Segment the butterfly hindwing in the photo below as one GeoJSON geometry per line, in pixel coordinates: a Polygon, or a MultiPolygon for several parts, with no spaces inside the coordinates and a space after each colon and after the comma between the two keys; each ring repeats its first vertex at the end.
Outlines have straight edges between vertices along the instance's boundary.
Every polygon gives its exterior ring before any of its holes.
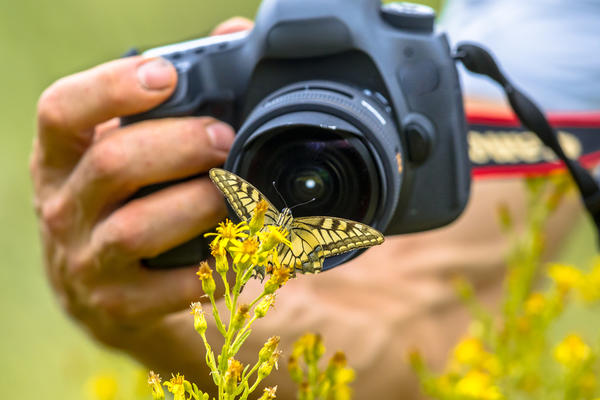
{"type": "Polygon", "coordinates": [[[276,223],[279,212],[263,194],[251,184],[240,177],[228,171],[217,168],[212,168],[209,173],[210,178],[224,195],[238,217],[242,220],[250,221],[254,212],[255,207],[260,200],[266,201],[269,205],[268,210],[265,216],[265,224],[267,225],[276,223]]]}
{"type": "Polygon", "coordinates": [[[383,243],[384,237],[380,232],[364,224],[342,218],[314,216],[316,217],[299,217],[294,219],[290,231],[290,239],[293,248],[283,250],[281,256],[282,263],[287,263],[304,272],[318,272],[322,267],[324,257],[330,257],[350,251],[383,243]]]}
{"type": "Polygon", "coordinates": [[[322,247],[318,237],[314,233],[312,229],[308,227],[298,226],[293,220],[290,232],[290,238],[291,248],[286,246],[281,246],[279,250],[279,257],[282,264],[304,272],[319,272],[322,268],[324,256],[322,247]]]}

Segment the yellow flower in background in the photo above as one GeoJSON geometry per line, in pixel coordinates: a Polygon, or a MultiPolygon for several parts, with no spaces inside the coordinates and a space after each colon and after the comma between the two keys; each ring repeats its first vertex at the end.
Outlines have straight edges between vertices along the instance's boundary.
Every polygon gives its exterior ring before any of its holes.
{"type": "Polygon", "coordinates": [[[547,305],[547,301],[543,294],[537,292],[533,292],[527,299],[525,304],[525,308],[526,314],[532,316],[536,316],[542,314],[547,305]]]}
{"type": "Polygon", "coordinates": [[[582,272],[578,269],[572,266],[560,264],[552,264],[548,270],[548,274],[555,283],[559,290],[566,292],[572,289],[579,287],[583,281],[583,276],[582,272]]]}
{"type": "Polygon", "coordinates": [[[579,289],[580,294],[583,299],[588,302],[595,302],[600,300],[600,257],[595,259],[590,272],[586,274],[583,280],[582,284],[579,289]]]}
{"type": "Polygon", "coordinates": [[[582,339],[578,334],[570,334],[565,337],[566,338],[554,348],[553,354],[556,361],[568,368],[571,368],[579,366],[591,359],[592,355],[592,350],[582,339]]]}
{"type": "Polygon", "coordinates": [[[469,399],[486,400],[498,400],[503,398],[503,397],[497,386],[496,387],[490,375],[481,371],[473,370],[470,371],[456,383],[455,392],[457,395],[465,397],[469,399]]]}
{"type": "Polygon", "coordinates": [[[485,351],[483,343],[479,339],[472,337],[466,337],[455,346],[453,353],[453,359],[458,363],[462,365],[473,366],[480,366],[487,356],[487,352],[485,351]]]}
{"type": "Polygon", "coordinates": [[[103,373],[92,377],[87,381],[86,387],[89,398],[95,400],[115,400],[118,392],[118,384],[117,379],[114,374],[103,373]]]}

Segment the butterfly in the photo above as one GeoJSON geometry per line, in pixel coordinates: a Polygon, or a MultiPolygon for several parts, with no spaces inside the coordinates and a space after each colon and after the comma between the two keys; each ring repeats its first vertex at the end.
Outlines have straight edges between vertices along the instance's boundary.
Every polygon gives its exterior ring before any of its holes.
{"type": "Polygon", "coordinates": [[[286,265],[304,273],[315,273],[321,271],[325,257],[333,256],[357,249],[369,247],[383,243],[384,237],[382,233],[364,224],[350,220],[341,218],[324,216],[301,217],[293,218],[290,208],[284,208],[281,212],[255,187],[234,173],[218,168],[214,168],[209,171],[209,177],[224,195],[239,218],[249,222],[259,201],[263,200],[267,202],[268,209],[265,215],[265,225],[273,225],[285,228],[289,232],[291,247],[281,245],[279,252],[279,259],[282,265],[286,265]]]}

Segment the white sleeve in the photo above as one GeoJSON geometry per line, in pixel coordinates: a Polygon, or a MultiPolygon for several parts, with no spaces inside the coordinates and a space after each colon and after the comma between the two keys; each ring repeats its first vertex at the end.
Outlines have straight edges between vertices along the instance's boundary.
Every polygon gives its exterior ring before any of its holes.
{"type": "MultiPolygon", "coordinates": [[[[516,84],[527,92],[547,111],[579,111],[600,109],[600,2],[595,0],[556,0],[552,1],[530,0],[449,0],[438,24],[438,28],[447,32],[452,45],[462,41],[473,41],[482,44],[491,50],[504,70],[516,84]]],[[[503,97],[501,90],[491,81],[466,72],[460,67],[461,81],[465,94],[470,97],[496,100],[503,97]]]]}

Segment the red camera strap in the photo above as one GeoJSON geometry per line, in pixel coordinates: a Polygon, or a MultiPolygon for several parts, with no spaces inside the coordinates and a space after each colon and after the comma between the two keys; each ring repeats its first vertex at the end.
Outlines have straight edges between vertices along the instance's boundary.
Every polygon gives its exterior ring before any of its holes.
{"type": "MultiPolygon", "coordinates": [[[[469,153],[472,164],[472,173],[475,179],[522,176],[539,176],[565,170],[564,163],[557,158],[553,151],[544,145],[537,135],[523,127],[514,114],[508,111],[470,110],[467,112],[469,153]]],[[[565,152],[570,158],[579,160],[581,164],[588,168],[592,168],[600,162],[600,111],[594,112],[550,113],[547,116],[550,123],[559,134],[559,140],[565,152]]]]}

